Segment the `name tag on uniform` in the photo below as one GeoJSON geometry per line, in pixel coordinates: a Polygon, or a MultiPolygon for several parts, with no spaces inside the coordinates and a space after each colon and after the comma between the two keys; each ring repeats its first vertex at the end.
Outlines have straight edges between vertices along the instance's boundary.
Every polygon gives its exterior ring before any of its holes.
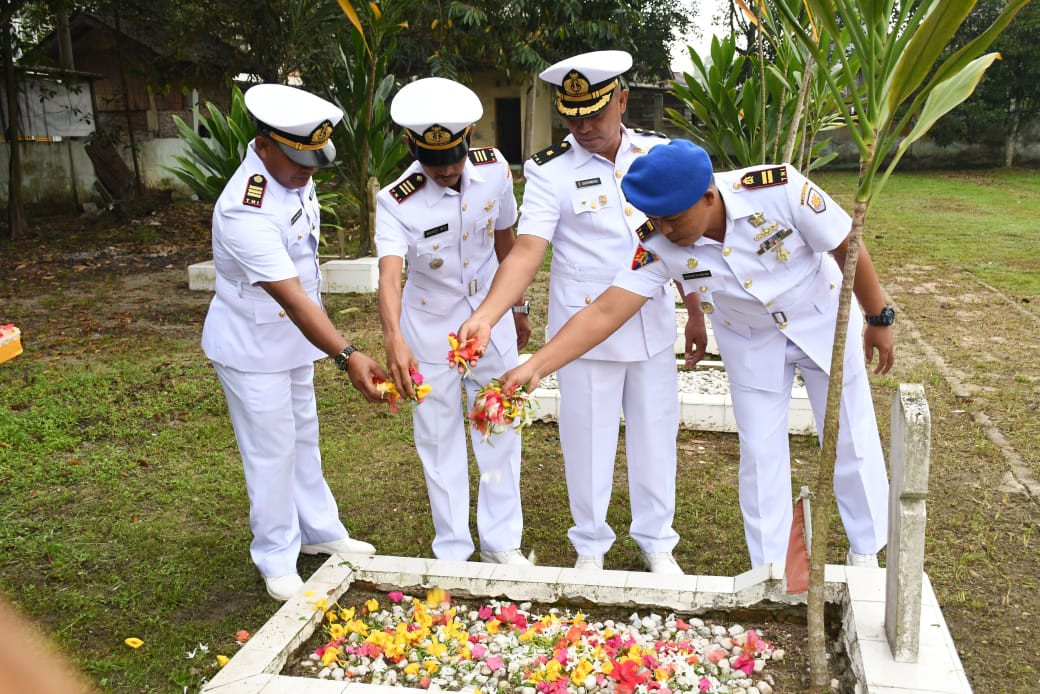
{"type": "Polygon", "coordinates": [[[444,224],[439,226],[428,229],[423,232],[424,238],[428,238],[444,232],[449,229],[449,224],[444,224]]]}
{"type": "Polygon", "coordinates": [[[291,219],[290,224],[295,224],[299,220],[303,213],[303,209],[301,208],[296,212],[291,219]]]}
{"type": "Polygon", "coordinates": [[[682,276],[684,280],[688,280],[704,278],[711,277],[711,270],[703,270],[705,271],[700,271],[685,273],[682,276]]]}
{"type": "Polygon", "coordinates": [[[601,179],[598,177],[592,178],[575,181],[575,186],[579,189],[599,185],[601,184],[601,179]]]}

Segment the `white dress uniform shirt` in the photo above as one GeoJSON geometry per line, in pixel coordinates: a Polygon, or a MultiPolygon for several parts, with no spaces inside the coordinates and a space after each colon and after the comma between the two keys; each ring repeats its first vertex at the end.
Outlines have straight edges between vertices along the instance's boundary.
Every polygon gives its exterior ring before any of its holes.
{"type": "MultiPolygon", "coordinates": [[[[442,559],[467,560],[474,548],[469,527],[469,487],[466,424],[460,405],[460,375],[448,361],[448,334],[455,331],[486,296],[498,265],[495,249],[495,230],[511,228],[516,223],[517,209],[510,170],[500,152],[491,148],[471,150],[460,178],[460,192],[440,186],[424,175],[421,165],[415,161],[398,180],[378,193],[375,243],[379,257],[398,256],[406,259],[408,277],[402,292],[401,331],[432,391],[423,402],[412,406],[415,443],[424,469],[435,529],[434,555],[442,559]]],[[[481,549],[494,552],[520,548],[522,516],[519,486],[521,439],[513,428],[495,438],[493,446],[473,436],[474,455],[481,474],[477,507],[477,523],[481,549]]],[[[470,409],[479,387],[517,364],[516,330],[511,313],[495,324],[487,351],[475,367],[473,376],[461,379],[470,409]]]]}
{"type": "MultiPolygon", "coordinates": [[[[726,229],[723,243],[703,237],[687,248],[675,245],[658,232],[642,242],[646,253],[614,282],[617,286],[648,297],[670,280],[682,281],[686,293],[700,292],[704,313],[709,314],[729,380],[741,444],[740,497],[752,566],[785,560],[792,513],[787,417],[795,366],[800,368],[822,436],[828,377],[842,274],[829,252],[844,240],[852,226],[848,214],[821,189],[790,166],[757,167],[715,174],[714,180],[726,208],[726,229]]],[[[847,337],[835,493],[853,553],[874,554],[886,543],[888,484],[861,344],[862,313],[853,301],[847,337]]]]}
{"type": "Polygon", "coordinates": [[[214,364],[228,400],[229,409],[243,461],[250,502],[250,523],[254,538],[250,549],[253,560],[264,577],[294,575],[300,544],[320,543],[347,536],[334,499],[322,474],[318,440],[318,425],[313,386],[313,361],[326,356],[305,338],[277,303],[258,283],[297,278],[315,302],[320,305],[318,258],[319,212],[313,182],[300,189],[285,189],[270,174],[250,143],[245,159],[223,191],[214,208],[212,244],[217,288],[203,327],[202,348],[214,364]]]}
{"type": "MultiPolygon", "coordinates": [[[[676,333],[674,300],[668,287],[659,287],[641,310],[601,344],[558,371],[561,400],[559,427],[574,526],[568,534],[579,555],[604,555],[616,538],[605,519],[614,481],[613,472],[620,417],[624,413],[632,515],[631,536],[645,553],[670,552],[679,540],[671,524],[674,516],[675,442],[679,418],[674,342],[676,333]]],[[[638,244],[637,231],[648,219],[625,200],[619,183],[633,160],[664,140],[661,136],[644,134],[623,127],[621,142],[614,162],[586,150],[571,136],[525,163],[526,181],[518,233],[534,235],[552,243],[548,329],[551,338],[569,318],[592,301],[610,285],[617,272],[628,265],[638,244]]]]}

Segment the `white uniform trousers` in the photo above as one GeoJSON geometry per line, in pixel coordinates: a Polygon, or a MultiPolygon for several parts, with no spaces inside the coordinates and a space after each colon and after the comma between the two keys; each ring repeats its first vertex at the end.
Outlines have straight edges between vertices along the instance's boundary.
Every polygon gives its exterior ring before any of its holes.
{"type": "Polygon", "coordinates": [[[680,538],[672,526],[675,508],[676,442],[679,420],[676,360],[670,347],[644,361],[626,362],[578,359],[558,370],[558,381],[561,395],[559,427],[570,505],[574,526],[569,529],[568,536],[579,555],[602,555],[608,551],[616,537],[606,519],[613,487],[620,418],[624,413],[626,454],[632,520],[629,533],[640,548],[647,553],[671,552],[680,538]]]}
{"type": "Polygon", "coordinates": [[[313,364],[308,364],[285,372],[267,373],[247,373],[213,363],[223,387],[242,460],[250,505],[250,523],[253,539],[250,549],[251,557],[263,576],[274,577],[295,574],[301,544],[312,544],[344,538],[348,533],[339,518],[336,502],[323,476],[318,441],[318,423],[313,385],[313,364]]]}
{"type": "Polygon", "coordinates": [[[474,368],[474,376],[462,378],[445,360],[436,363],[420,362],[419,370],[433,390],[422,403],[413,405],[413,426],[416,448],[423,466],[435,531],[432,549],[437,558],[451,560],[468,560],[474,549],[470,526],[469,470],[466,429],[470,429],[474,455],[480,476],[477,504],[477,527],[481,550],[501,551],[520,548],[523,520],[519,482],[521,455],[521,436],[513,429],[492,436],[490,444],[484,443],[479,433],[472,430],[462,408],[469,412],[480,386],[497,377],[517,363],[516,345],[504,358],[492,345],[474,368]],[[461,397],[460,380],[465,388],[465,402],[461,397]]]}
{"type": "MultiPolygon", "coordinates": [[[[785,563],[792,517],[792,493],[788,428],[788,416],[795,365],[799,367],[808,393],[821,440],[824,424],[829,375],[820,368],[793,342],[787,341],[783,388],[779,393],[731,385],[731,396],[740,439],[739,496],[752,568],[768,563],[785,563]]],[[[867,554],[877,553],[886,543],[888,516],[888,482],[871,394],[860,342],[851,338],[847,343],[834,480],[834,492],[852,552],[867,554]]]]}

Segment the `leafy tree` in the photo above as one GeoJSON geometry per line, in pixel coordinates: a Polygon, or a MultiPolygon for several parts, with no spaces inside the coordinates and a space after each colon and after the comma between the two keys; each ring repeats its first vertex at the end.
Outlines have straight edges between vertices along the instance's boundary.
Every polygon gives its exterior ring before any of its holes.
{"type": "Polygon", "coordinates": [[[777,3],[795,37],[823,65],[830,51],[841,59],[841,70],[826,73],[826,81],[860,153],[860,172],[836,324],[823,437],[815,495],[808,604],[809,650],[812,691],[824,692],[829,684],[824,625],[824,571],[831,512],[845,341],[853,284],[866,214],[869,206],[911,144],[923,137],[937,120],[968,98],[997,54],[982,55],[1029,0],[1010,0],[984,31],[952,53],[943,54],[958,29],[975,5],[977,0],[891,0],[875,3],[860,3],[849,0],[805,0],[812,19],[837,42],[821,46],[810,27],[805,27],[787,4],[777,3]]]}
{"type": "MultiPolygon", "coordinates": [[[[1040,118],[1040,44],[1036,41],[1040,33],[1040,4],[1029,3],[1008,27],[994,42],[992,48],[1000,53],[1001,60],[990,69],[970,99],[936,126],[930,136],[943,147],[955,141],[976,140],[978,136],[998,126],[1003,136],[1003,164],[1009,167],[1014,165],[1017,147],[1023,126],[1040,118]]],[[[1005,4],[1005,0],[980,0],[958,31],[950,45],[950,50],[956,50],[981,34],[994,19],[1005,4]]]]}

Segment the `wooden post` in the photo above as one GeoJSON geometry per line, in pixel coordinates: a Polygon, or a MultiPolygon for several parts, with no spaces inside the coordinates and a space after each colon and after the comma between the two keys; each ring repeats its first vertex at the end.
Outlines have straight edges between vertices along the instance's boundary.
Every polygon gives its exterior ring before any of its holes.
{"type": "Polygon", "coordinates": [[[893,400],[891,418],[889,524],[887,558],[885,620],[886,635],[894,660],[898,662],[918,662],[925,544],[926,504],[930,459],[930,414],[922,384],[901,384],[893,400]]]}
{"type": "Polygon", "coordinates": [[[371,255],[375,255],[376,251],[374,241],[374,236],[376,224],[376,197],[380,189],[380,186],[377,178],[373,176],[369,178],[367,184],[368,206],[368,224],[367,228],[368,242],[367,246],[371,255]]]}

